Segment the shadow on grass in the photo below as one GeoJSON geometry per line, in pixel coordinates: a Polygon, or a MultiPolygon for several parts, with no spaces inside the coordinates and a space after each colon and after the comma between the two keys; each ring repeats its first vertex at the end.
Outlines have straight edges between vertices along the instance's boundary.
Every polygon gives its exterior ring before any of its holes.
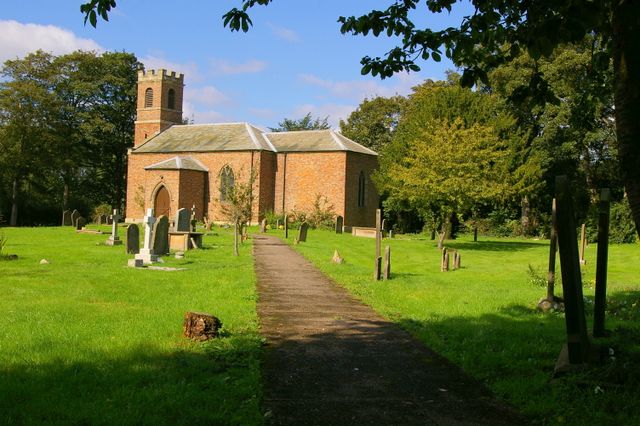
{"type": "Polygon", "coordinates": [[[476,250],[483,251],[508,251],[506,252],[521,251],[531,249],[544,247],[545,244],[522,241],[489,241],[467,242],[459,242],[455,240],[447,240],[444,245],[445,247],[459,250],[470,251],[476,250]]]}
{"type": "Polygon", "coordinates": [[[262,417],[259,410],[261,395],[259,367],[260,341],[257,337],[239,337],[202,343],[202,348],[178,348],[171,352],[160,352],[154,348],[143,346],[134,347],[128,353],[108,356],[96,353],[91,361],[74,362],[62,359],[42,364],[32,363],[0,369],[0,424],[260,424],[262,417]]]}

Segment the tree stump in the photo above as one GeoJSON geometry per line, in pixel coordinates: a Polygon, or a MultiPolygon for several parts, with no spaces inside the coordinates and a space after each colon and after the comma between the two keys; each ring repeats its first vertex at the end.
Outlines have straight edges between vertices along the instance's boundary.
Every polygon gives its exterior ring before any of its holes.
{"type": "Polygon", "coordinates": [[[216,317],[208,313],[188,312],[185,315],[183,330],[183,335],[194,340],[202,341],[214,338],[218,335],[218,330],[222,325],[220,320],[216,317]]]}

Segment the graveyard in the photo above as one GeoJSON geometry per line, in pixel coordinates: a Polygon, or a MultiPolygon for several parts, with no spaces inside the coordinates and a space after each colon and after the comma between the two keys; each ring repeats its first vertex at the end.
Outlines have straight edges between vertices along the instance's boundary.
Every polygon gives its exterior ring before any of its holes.
{"type": "MultiPolygon", "coordinates": [[[[256,280],[253,265],[251,235],[269,234],[281,238],[349,292],[482,383],[535,424],[633,424],[639,422],[638,384],[640,297],[639,245],[610,245],[606,328],[615,332],[597,342],[606,350],[601,361],[583,370],[553,378],[554,366],[566,337],[563,312],[542,313],[535,307],[545,292],[548,240],[480,237],[475,243],[471,234],[444,243],[462,256],[460,268],[443,272],[437,243],[421,233],[382,238],[381,247],[390,247],[391,263],[388,279],[378,281],[373,278],[376,239],[307,228],[303,239],[299,229],[249,229],[250,239],[240,245],[240,256],[233,256],[233,231],[219,226],[204,232],[201,249],[187,250],[179,260],[172,254],[161,256],[163,270],[128,266],[127,244],[107,244],[113,225],[91,225],[82,234],[69,226],[49,228],[3,228],[5,252],[18,254],[17,259],[0,263],[3,272],[0,329],[0,360],[3,366],[1,423],[88,423],[142,420],[166,423],[180,412],[180,422],[261,424],[265,420],[261,411],[262,385],[260,362],[264,342],[258,331],[256,280]],[[187,311],[210,312],[223,322],[218,338],[198,343],[182,336],[182,321],[187,311]],[[342,262],[331,261],[337,249],[342,262]]],[[[597,244],[586,246],[582,270],[588,327],[593,323],[594,276],[597,244]]],[[[127,232],[120,225],[120,237],[127,232]]]]}

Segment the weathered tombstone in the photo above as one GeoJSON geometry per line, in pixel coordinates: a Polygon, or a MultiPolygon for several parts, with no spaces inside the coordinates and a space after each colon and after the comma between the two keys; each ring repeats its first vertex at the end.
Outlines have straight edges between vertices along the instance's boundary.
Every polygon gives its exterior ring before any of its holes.
{"type": "Polygon", "coordinates": [[[343,233],[343,229],[344,219],[342,216],[338,215],[336,218],[335,226],[335,230],[336,234],[341,234],[343,233]]]}
{"type": "Polygon", "coordinates": [[[71,213],[69,210],[65,210],[63,213],[62,222],[62,226],[72,226],[73,224],[72,220],[71,219],[71,213]]]}
{"type": "Polygon", "coordinates": [[[388,280],[390,279],[391,271],[391,253],[390,246],[386,246],[385,249],[384,257],[383,278],[384,280],[388,280]]]}
{"type": "Polygon", "coordinates": [[[110,217],[107,217],[106,224],[111,225],[112,225],[113,221],[114,220],[110,217]]]}
{"type": "Polygon", "coordinates": [[[381,279],[382,269],[382,257],[376,257],[374,267],[374,280],[378,281],[381,279]]]}
{"type": "Polygon", "coordinates": [[[80,214],[77,210],[73,210],[73,211],[70,216],[71,222],[70,226],[76,226],[77,220],[80,216],[80,214]]]}
{"type": "Polygon", "coordinates": [[[220,320],[211,314],[194,312],[186,312],[183,327],[183,335],[194,340],[202,341],[214,338],[218,335],[218,330],[222,324],[220,320]]]}
{"type": "Polygon", "coordinates": [[[267,222],[266,218],[265,218],[261,220],[260,225],[260,232],[262,233],[266,233],[266,230],[267,222]]]}
{"type": "Polygon", "coordinates": [[[153,229],[153,250],[154,254],[159,255],[164,255],[169,253],[169,237],[168,239],[169,223],[168,218],[164,215],[160,215],[154,224],[153,229]]]}
{"type": "Polygon", "coordinates": [[[337,249],[336,249],[332,258],[332,262],[337,264],[341,264],[345,261],[344,260],[339,253],[337,249]]]}
{"type": "Polygon", "coordinates": [[[461,266],[461,256],[459,252],[455,250],[454,255],[453,266],[453,270],[456,270],[460,268],[461,266]]]}
{"type": "Polygon", "coordinates": [[[473,241],[476,242],[478,241],[478,228],[476,224],[473,229],[473,241]]]}
{"type": "Polygon", "coordinates": [[[581,227],[581,235],[580,239],[581,243],[580,248],[580,259],[579,263],[582,265],[586,264],[585,256],[586,246],[586,224],[583,223],[581,227]]]}
{"type": "Polygon", "coordinates": [[[140,251],[140,241],[139,228],[137,224],[131,224],[127,227],[126,238],[126,249],[128,254],[138,254],[140,251]]]}
{"type": "Polygon", "coordinates": [[[305,222],[303,222],[300,227],[298,237],[298,242],[306,242],[307,235],[308,231],[308,227],[309,225],[305,222]]]}
{"type": "Polygon", "coordinates": [[[197,222],[196,215],[196,207],[197,206],[193,205],[191,211],[190,226],[191,224],[191,232],[195,233],[196,231],[197,222]]]}
{"type": "Polygon", "coordinates": [[[86,219],[82,217],[78,217],[75,223],[76,230],[81,230],[85,227],[86,223],[86,219]]]}
{"type": "Polygon", "coordinates": [[[117,209],[114,209],[111,216],[112,222],[112,233],[105,243],[108,245],[119,245],[123,242],[119,239],[118,232],[118,222],[121,217],[118,213],[117,209]]]}
{"type": "Polygon", "coordinates": [[[376,220],[375,225],[376,231],[375,229],[376,237],[376,250],[375,254],[376,258],[381,257],[381,241],[382,237],[381,232],[381,211],[380,209],[376,209],[376,220]]]}
{"type": "Polygon", "coordinates": [[[289,226],[288,216],[286,215],[285,214],[284,220],[284,224],[285,238],[288,238],[288,234],[289,226]]]}
{"type": "Polygon", "coordinates": [[[386,231],[387,230],[386,225],[386,219],[382,219],[381,225],[381,229],[382,231],[386,231]]]}
{"type": "Polygon", "coordinates": [[[606,292],[607,280],[608,249],[609,233],[610,211],[610,190],[604,187],[601,192],[599,211],[596,273],[595,290],[594,316],[593,337],[606,337],[605,324],[606,292]]]}
{"type": "Polygon", "coordinates": [[[100,225],[106,224],[107,222],[107,215],[103,214],[101,214],[98,219],[100,225]]]}
{"type": "Polygon", "coordinates": [[[152,227],[156,220],[154,216],[154,209],[149,208],[145,216],[144,215],[143,223],[145,227],[144,239],[144,243],[143,247],[137,255],[136,253],[135,259],[139,259],[143,261],[143,263],[148,264],[155,262],[157,262],[157,255],[153,252],[152,243],[152,227]]]}
{"type": "Polygon", "coordinates": [[[190,232],[189,211],[185,208],[181,208],[176,212],[175,223],[175,228],[177,232],[190,232]]]}
{"type": "Polygon", "coordinates": [[[567,332],[566,359],[564,348],[555,370],[558,371],[567,364],[580,364],[587,361],[590,344],[587,331],[582,288],[582,283],[578,252],[576,230],[573,216],[571,194],[567,176],[556,176],[556,191],[558,238],[561,267],[563,291],[565,307],[565,319],[567,332]]]}
{"type": "Polygon", "coordinates": [[[446,247],[442,247],[441,264],[441,272],[444,272],[449,271],[449,255],[447,250],[446,247]]]}

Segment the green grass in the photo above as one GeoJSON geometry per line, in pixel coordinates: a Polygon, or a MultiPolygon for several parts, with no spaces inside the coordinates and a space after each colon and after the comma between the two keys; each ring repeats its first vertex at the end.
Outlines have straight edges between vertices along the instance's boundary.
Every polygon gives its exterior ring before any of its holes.
{"type": "Polygon", "coordinates": [[[69,227],[59,228],[7,228],[0,230],[7,239],[3,254],[18,254],[18,260],[0,260],[0,419],[0,424],[141,424],[260,424],[262,420],[259,408],[261,397],[259,362],[261,342],[257,329],[255,280],[250,244],[243,245],[239,258],[232,255],[232,235],[223,230],[204,238],[205,249],[189,251],[181,261],[166,255],[164,266],[181,267],[187,270],[169,272],[128,268],[124,246],[109,247],[103,244],[108,235],[77,234],[69,227]],[[214,314],[223,321],[222,338],[203,343],[195,343],[181,337],[183,317],[186,311],[202,311],[214,314]],[[47,259],[50,263],[41,266],[40,259],[47,259]]]}
{"type": "MultiPolygon", "coordinates": [[[[608,289],[609,306],[607,329],[617,330],[612,338],[600,341],[606,351],[613,348],[615,360],[607,356],[603,364],[549,383],[565,337],[564,315],[560,313],[542,314],[536,310],[537,301],[546,294],[546,288],[533,284],[528,272],[530,266],[545,277],[548,258],[548,241],[482,238],[477,244],[465,237],[445,243],[447,247],[458,249],[461,254],[462,269],[445,273],[439,271],[440,254],[434,241],[417,236],[384,240],[383,245],[390,245],[392,254],[392,280],[377,282],[372,280],[375,240],[335,234],[327,231],[310,231],[308,241],[294,247],[352,293],[386,317],[412,332],[415,336],[486,384],[499,396],[515,406],[538,424],[640,424],[640,274],[640,245],[610,245],[608,289]],[[335,265],[330,260],[336,248],[345,259],[345,264],[335,265]]],[[[591,328],[596,246],[591,244],[586,251],[587,264],[584,268],[584,293],[587,298],[588,323],[591,328]]],[[[297,233],[290,232],[290,243],[297,233]]],[[[563,293],[558,283],[556,294],[563,293]]]]}

